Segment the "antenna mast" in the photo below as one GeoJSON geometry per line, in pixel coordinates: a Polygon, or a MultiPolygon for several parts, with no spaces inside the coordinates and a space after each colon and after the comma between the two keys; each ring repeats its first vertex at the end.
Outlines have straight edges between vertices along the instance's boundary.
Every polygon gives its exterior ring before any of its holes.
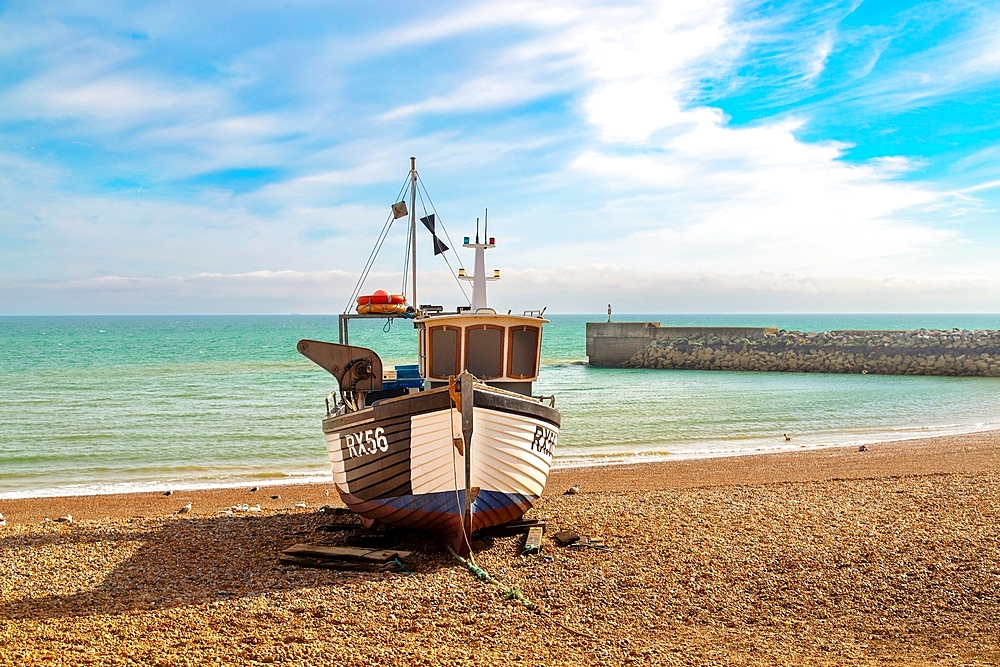
{"type": "Polygon", "coordinates": [[[417,293],[417,251],[416,228],[416,199],[417,183],[416,158],[411,156],[411,186],[410,209],[411,252],[412,260],[412,304],[415,309],[418,308],[417,293]]]}

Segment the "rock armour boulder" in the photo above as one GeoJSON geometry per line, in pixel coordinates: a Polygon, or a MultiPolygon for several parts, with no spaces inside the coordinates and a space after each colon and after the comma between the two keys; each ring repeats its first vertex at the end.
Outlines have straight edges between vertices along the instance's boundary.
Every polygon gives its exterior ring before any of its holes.
{"type": "Polygon", "coordinates": [[[908,331],[843,331],[813,332],[781,331],[749,336],[730,336],[710,333],[683,338],[664,338],[654,341],[622,365],[634,368],[784,372],[857,373],[895,375],[976,376],[1000,377],[1000,331],[922,330],[908,331]]]}

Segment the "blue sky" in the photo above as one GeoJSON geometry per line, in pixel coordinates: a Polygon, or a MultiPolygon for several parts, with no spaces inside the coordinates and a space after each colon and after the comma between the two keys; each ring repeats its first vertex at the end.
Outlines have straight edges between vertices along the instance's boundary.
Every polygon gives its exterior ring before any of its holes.
{"type": "MultiPolygon", "coordinates": [[[[453,238],[469,234],[486,207],[499,245],[487,258],[505,277],[491,286],[492,306],[600,313],[610,300],[622,312],[997,312],[1000,305],[1000,2],[959,2],[445,3],[317,3],[296,1],[264,3],[0,3],[0,313],[180,313],[339,312],[345,303],[414,155],[433,202],[453,238]]],[[[425,234],[420,238],[421,302],[458,303],[462,296],[425,234]]],[[[368,285],[399,290],[403,226],[397,223],[368,285]]]]}

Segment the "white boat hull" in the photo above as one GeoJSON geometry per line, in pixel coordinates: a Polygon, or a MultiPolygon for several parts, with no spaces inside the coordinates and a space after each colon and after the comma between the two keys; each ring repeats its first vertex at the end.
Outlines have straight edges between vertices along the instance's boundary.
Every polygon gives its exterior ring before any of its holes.
{"type": "Polygon", "coordinates": [[[393,399],[370,408],[324,419],[324,429],[334,481],[342,500],[354,511],[371,520],[392,525],[433,530],[445,535],[456,548],[467,553],[470,534],[480,529],[517,520],[539,499],[545,486],[559,432],[560,418],[558,411],[533,399],[478,384],[474,389],[473,432],[470,449],[471,531],[463,519],[465,511],[466,465],[462,429],[462,415],[453,402],[446,387],[393,399]]]}

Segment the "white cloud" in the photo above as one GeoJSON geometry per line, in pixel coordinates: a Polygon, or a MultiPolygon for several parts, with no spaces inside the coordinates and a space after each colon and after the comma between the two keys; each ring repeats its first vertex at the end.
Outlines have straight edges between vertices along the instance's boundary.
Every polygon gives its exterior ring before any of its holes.
{"type": "Polygon", "coordinates": [[[962,189],[957,192],[964,193],[968,193],[997,188],[1000,187],[1000,180],[992,180],[962,189]]]}
{"type": "Polygon", "coordinates": [[[38,80],[35,85],[15,92],[14,96],[28,109],[35,108],[41,114],[57,118],[87,116],[97,120],[113,121],[117,123],[124,121],[148,121],[153,114],[203,112],[218,106],[218,95],[209,88],[174,90],[147,80],[138,80],[125,76],[108,76],[78,85],[73,85],[66,79],[47,82],[38,80]]]}
{"type": "MultiPolygon", "coordinates": [[[[503,50],[482,72],[474,72],[452,90],[396,109],[394,114],[414,114],[518,101],[559,91],[572,80],[582,114],[594,136],[550,183],[560,181],[596,196],[606,228],[614,234],[601,233],[592,216],[586,228],[598,235],[559,252],[594,260],[626,254],[654,269],[706,270],[723,264],[729,270],[743,272],[767,267],[799,271],[847,271],[900,270],[916,257],[932,254],[961,237],[954,229],[943,229],[925,221],[929,209],[944,206],[942,195],[924,184],[898,180],[914,166],[906,158],[888,156],[857,166],[841,160],[845,146],[832,141],[810,143],[795,137],[805,119],[790,119],[748,127],[733,127],[719,109],[691,104],[704,77],[734,65],[752,30],[769,30],[769,26],[739,22],[736,2],[634,3],[625,7],[593,5],[562,22],[546,22],[543,33],[503,50]],[[553,62],[571,65],[574,74],[552,78],[553,62]]],[[[833,33],[828,29],[814,45],[805,78],[818,76],[833,48],[833,33]]],[[[522,21],[538,29],[532,5],[521,5],[522,21]]]]}
{"type": "Polygon", "coordinates": [[[554,313],[599,313],[609,301],[616,311],[624,313],[691,312],[713,313],[724,312],[809,312],[818,313],[841,312],[947,312],[992,312],[1000,293],[1000,277],[971,274],[918,275],[908,274],[857,275],[778,272],[733,273],[645,271],[605,263],[564,267],[557,270],[508,271],[503,281],[494,285],[492,298],[497,307],[506,307],[511,298],[519,295],[518,304],[526,298],[547,306],[554,313]]]}
{"type": "MultiPolygon", "coordinates": [[[[479,4],[353,41],[354,54],[334,35],[323,53],[294,66],[310,73],[310,96],[281,102],[302,92],[290,85],[256,108],[241,98],[239,86],[262,87],[275,83],[260,71],[285,67],[268,60],[268,45],[260,44],[220,65],[235,81],[206,83],[140,63],[133,48],[74,35],[59,52],[42,72],[0,92],[0,116],[6,119],[74,120],[81,129],[72,137],[121,137],[101,147],[112,153],[127,143],[132,155],[148,155],[161,182],[232,167],[277,166],[289,178],[242,195],[219,188],[200,193],[75,194],[58,162],[0,156],[0,215],[17,225],[16,248],[37,244],[38,252],[0,248],[4,277],[26,279],[11,289],[73,306],[76,295],[124,293],[137,309],[161,291],[160,311],[189,311],[184,302],[231,311],[310,311],[353,286],[347,276],[322,270],[356,271],[385,217],[409,155],[418,155],[430,178],[454,177],[468,193],[451,189],[449,202],[428,183],[444,218],[473,220],[490,196],[508,210],[512,254],[498,254],[511,284],[527,286],[525,266],[568,266],[564,273],[581,281],[567,292],[579,311],[608,284],[630,293],[643,290],[643,279],[675,296],[700,295],[709,309],[756,295],[808,305],[805,294],[824,295],[819,305],[918,293],[913,273],[939,273],[928,293],[996,293],[988,277],[998,270],[986,250],[959,252],[967,238],[950,220],[977,206],[973,194],[995,186],[987,173],[981,185],[945,191],[909,178],[917,163],[891,154],[859,165],[844,161],[845,143],[802,140],[808,116],[737,126],[719,109],[700,102],[706,80],[732,80],[748,45],[786,27],[780,18],[751,18],[738,0],[704,2],[552,3],[479,4]],[[430,94],[372,84],[362,105],[345,110],[340,80],[332,93],[312,83],[332,71],[347,80],[373,74],[362,61],[416,45],[451,47],[459,40],[469,55],[425,75],[430,94]],[[499,110],[555,97],[569,109],[541,131],[522,116],[499,110]],[[477,49],[464,37],[482,34],[488,46],[477,49]],[[470,122],[448,116],[485,111],[470,122]],[[61,283],[31,281],[40,274],[61,283]],[[601,264],[627,264],[628,272],[601,264]]],[[[825,23],[793,50],[796,83],[805,84],[821,75],[834,48],[836,34],[825,23]]],[[[970,41],[947,52],[969,56],[956,76],[967,82],[993,71],[998,31],[988,24],[970,41]]],[[[545,300],[567,285],[557,280],[507,295],[545,300]]],[[[309,54],[302,44],[288,42],[280,53],[309,54]]],[[[898,83],[906,94],[923,89],[911,80],[898,83]]]]}
{"type": "Polygon", "coordinates": [[[825,68],[830,55],[833,49],[833,34],[827,33],[816,45],[807,66],[806,81],[811,82],[815,80],[821,75],[825,68]]]}
{"type": "Polygon", "coordinates": [[[85,35],[58,23],[48,37],[47,44],[35,44],[35,51],[47,48],[31,60],[37,73],[4,91],[0,99],[0,117],[11,119],[80,120],[102,130],[119,129],[126,125],[147,122],[165,123],[176,120],[178,116],[203,115],[220,107],[225,99],[216,88],[169,76],[153,77],[148,71],[139,73],[131,63],[140,54],[136,48],[85,35]]]}
{"type": "Polygon", "coordinates": [[[861,101],[880,113],[895,112],[927,105],[933,101],[962,91],[973,90],[995,82],[1000,72],[1000,16],[995,9],[985,6],[977,9],[978,16],[970,29],[959,32],[952,38],[930,48],[916,52],[885,66],[885,70],[881,76],[864,84],[852,87],[841,96],[842,100],[861,101]]]}
{"type": "Polygon", "coordinates": [[[422,101],[397,107],[383,114],[381,118],[388,121],[406,118],[419,114],[456,112],[510,107],[554,92],[552,86],[543,84],[526,77],[517,80],[508,74],[500,79],[496,74],[484,75],[461,85],[458,89],[446,95],[431,97],[422,101]]]}
{"type": "Polygon", "coordinates": [[[587,88],[582,108],[588,120],[610,140],[642,141],[652,133],[685,118],[679,98],[697,75],[721,68],[739,50],[738,27],[727,21],[732,11],[731,2],[716,0],[700,3],[635,3],[617,6],[594,3],[583,8],[556,3],[522,3],[501,13],[486,11],[462,12],[456,20],[439,20],[413,28],[414,34],[430,38],[465,30],[477,30],[489,25],[518,23],[541,33],[504,49],[488,62],[485,72],[474,75],[453,90],[393,109],[384,116],[390,120],[415,114],[509,106],[571,89],[587,88]]]}
{"type": "Polygon", "coordinates": [[[530,1],[511,0],[503,3],[483,2],[429,19],[400,27],[396,26],[383,33],[365,41],[369,49],[366,54],[374,50],[393,50],[418,44],[434,43],[458,35],[506,26],[513,26],[529,24],[540,27],[564,24],[590,9],[587,5],[560,3],[542,3],[530,1]]]}
{"type": "Polygon", "coordinates": [[[674,268],[697,271],[723,262],[729,271],[745,271],[766,267],[800,271],[868,271],[873,258],[909,258],[957,238],[956,231],[910,222],[905,214],[937,203],[941,196],[921,186],[893,181],[893,177],[906,166],[898,160],[855,166],[837,160],[841,148],[832,144],[807,144],[796,140],[788,124],[741,129],[726,128],[717,117],[705,114],[705,120],[667,144],[659,152],[640,156],[620,155],[611,150],[586,152],[572,164],[574,169],[601,183],[608,191],[625,193],[662,187],[660,196],[647,195],[645,205],[632,202],[628,217],[642,216],[646,221],[640,229],[622,230],[623,240],[612,247],[652,266],[662,266],[666,255],[674,268]]]}

